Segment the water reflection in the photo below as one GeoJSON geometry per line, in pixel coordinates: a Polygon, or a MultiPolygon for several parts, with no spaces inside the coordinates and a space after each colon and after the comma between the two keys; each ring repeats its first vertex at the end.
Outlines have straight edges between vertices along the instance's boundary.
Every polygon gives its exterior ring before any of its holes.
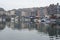
{"type": "Polygon", "coordinates": [[[32,30],[37,30],[38,32],[42,32],[47,33],[47,24],[39,23],[29,23],[31,22],[27,23],[22,22],[16,23],[14,23],[10,22],[6,24],[7,26],[8,27],[12,29],[16,29],[19,30],[24,29],[28,29],[29,31],[32,30]]]}
{"type": "Polygon", "coordinates": [[[48,35],[49,33],[50,38],[53,38],[50,40],[53,40],[54,36],[56,39],[59,39],[60,35],[60,29],[59,25],[54,24],[50,24],[48,28],[47,29],[48,35]]]}
{"type": "MultiPolygon", "coordinates": [[[[50,40],[54,40],[55,39],[53,38],[58,39],[60,38],[60,26],[55,24],[49,24],[41,23],[37,23],[25,22],[17,22],[19,23],[13,22],[4,22],[0,23],[0,30],[3,30],[7,27],[12,29],[10,30],[21,30],[28,29],[28,31],[36,30],[38,34],[39,33],[42,34],[40,33],[47,34],[48,34],[48,35],[50,39],[50,40]]],[[[22,33],[22,35],[23,35],[23,34],[22,33]]],[[[44,35],[43,34],[43,36],[44,36],[44,35]]]]}
{"type": "Polygon", "coordinates": [[[3,30],[5,27],[5,22],[1,22],[0,25],[0,30],[3,30]]]}

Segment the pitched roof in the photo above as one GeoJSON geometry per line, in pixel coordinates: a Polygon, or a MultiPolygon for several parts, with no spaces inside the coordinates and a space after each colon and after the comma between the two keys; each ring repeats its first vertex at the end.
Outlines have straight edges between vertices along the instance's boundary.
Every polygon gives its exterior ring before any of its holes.
{"type": "Polygon", "coordinates": [[[2,8],[0,8],[0,11],[4,11],[4,9],[2,8]]]}

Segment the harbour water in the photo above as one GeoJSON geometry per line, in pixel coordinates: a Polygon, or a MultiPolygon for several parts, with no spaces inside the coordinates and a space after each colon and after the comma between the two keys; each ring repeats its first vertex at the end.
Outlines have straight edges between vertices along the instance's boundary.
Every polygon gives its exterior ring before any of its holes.
{"type": "Polygon", "coordinates": [[[40,23],[26,22],[4,22],[0,23],[0,40],[60,40],[60,25],[54,24],[50,24],[52,23],[48,24],[44,23],[40,23]]]}

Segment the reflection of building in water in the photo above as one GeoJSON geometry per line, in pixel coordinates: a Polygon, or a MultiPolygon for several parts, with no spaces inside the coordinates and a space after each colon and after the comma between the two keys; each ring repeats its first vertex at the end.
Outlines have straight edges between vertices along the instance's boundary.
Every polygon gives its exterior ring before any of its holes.
{"type": "Polygon", "coordinates": [[[21,27],[20,23],[10,22],[6,24],[7,26],[8,27],[12,29],[21,29],[21,27]]]}
{"type": "Polygon", "coordinates": [[[0,30],[3,30],[5,28],[5,24],[4,23],[0,23],[0,30]]]}
{"type": "Polygon", "coordinates": [[[33,23],[19,23],[21,22],[17,23],[11,23],[11,22],[7,24],[9,28],[16,29],[27,29],[31,30],[36,29],[36,25],[33,23]]]}
{"type": "Polygon", "coordinates": [[[23,29],[28,27],[28,24],[26,23],[21,23],[22,30],[23,29]]]}
{"type": "Polygon", "coordinates": [[[6,26],[9,27],[10,27],[10,22],[6,22],[6,26]]]}
{"type": "Polygon", "coordinates": [[[47,25],[40,23],[26,23],[20,22],[22,23],[18,22],[20,23],[10,23],[8,24],[11,29],[20,29],[18,30],[23,29],[33,30],[37,30],[39,32],[46,32],[46,30],[47,26],[46,28],[47,25]]]}
{"type": "Polygon", "coordinates": [[[42,32],[47,33],[47,30],[48,24],[39,23],[41,24],[36,24],[37,28],[35,28],[39,31],[37,32],[42,32]]]}
{"type": "Polygon", "coordinates": [[[20,22],[18,23],[14,23],[14,27],[15,29],[19,29],[20,30],[21,29],[21,25],[20,22]]]}
{"type": "Polygon", "coordinates": [[[51,39],[52,38],[53,38],[54,35],[57,39],[60,35],[60,26],[52,24],[47,28],[48,33],[51,39]],[[59,35],[59,36],[58,37],[58,35],[59,35]]]}
{"type": "Polygon", "coordinates": [[[29,23],[28,29],[31,30],[35,30],[36,28],[36,27],[35,23],[29,23]]]}
{"type": "Polygon", "coordinates": [[[13,29],[14,29],[14,23],[10,22],[9,26],[7,26],[13,29]]]}

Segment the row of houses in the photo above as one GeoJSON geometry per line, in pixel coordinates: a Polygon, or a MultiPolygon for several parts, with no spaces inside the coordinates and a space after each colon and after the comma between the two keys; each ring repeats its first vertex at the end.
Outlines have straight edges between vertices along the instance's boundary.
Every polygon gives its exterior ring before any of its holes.
{"type": "Polygon", "coordinates": [[[5,15],[9,17],[14,17],[19,16],[19,18],[26,17],[27,18],[31,16],[35,16],[33,17],[39,16],[40,18],[49,17],[52,15],[56,15],[60,17],[60,6],[57,2],[57,5],[51,4],[48,6],[44,7],[40,7],[28,8],[18,9],[14,9],[6,11],[2,8],[0,8],[0,18],[1,16],[1,15],[5,15]]]}
{"type": "MultiPolygon", "coordinates": [[[[45,14],[46,8],[42,7],[41,8],[37,7],[39,8],[30,8],[18,9],[8,10],[10,11],[1,10],[1,7],[0,10],[0,15],[6,14],[5,15],[13,17],[16,16],[21,16],[19,17],[23,16],[26,17],[33,16],[37,16],[38,14],[39,13],[41,15],[39,16],[44,16],[45,14]],[[39,12],[38,12],[38,11],[39,11],[39,12]]],[[[2,7],[2,9],[3,9],[3,8],[2,7]]]]}
{"type": "Polygon", "coordinates": [[[56,5],[52,4],[51,3],[47,9],[48,13],[49,16],[54,16],[58,18],[60,17],[60,6],[58,2],[56,5]]]}

